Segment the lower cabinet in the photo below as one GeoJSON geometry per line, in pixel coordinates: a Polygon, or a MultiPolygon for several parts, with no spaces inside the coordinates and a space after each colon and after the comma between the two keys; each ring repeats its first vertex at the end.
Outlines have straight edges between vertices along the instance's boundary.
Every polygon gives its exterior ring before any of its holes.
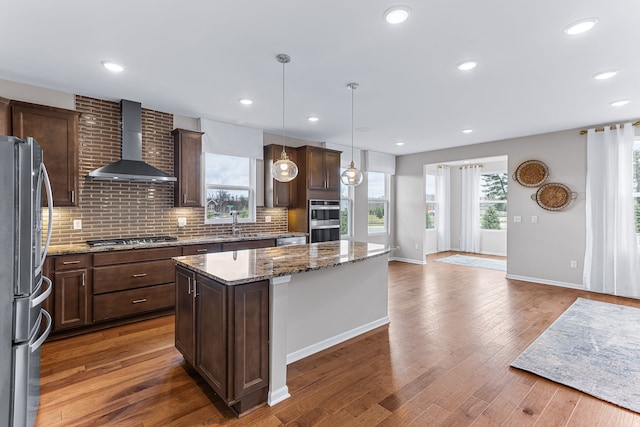
{"type": "Polygon", "coordinates": [[[89,316],[90,308],[91,282],[89,257],[85,254],[69,255],[56,257],[53,262],[53,330],[58,331],[87,325],[91,320],[89,316]]]}
{"type": "Polygon", "coordinates": [[[267,402],[269,367],[268,354],[269,314],[268,280],[233,286],[224,285],[209,278],[198,275],[183,267],[176,267],[176,346],[186,359],[236,414],[241,415],[267,402]]]}

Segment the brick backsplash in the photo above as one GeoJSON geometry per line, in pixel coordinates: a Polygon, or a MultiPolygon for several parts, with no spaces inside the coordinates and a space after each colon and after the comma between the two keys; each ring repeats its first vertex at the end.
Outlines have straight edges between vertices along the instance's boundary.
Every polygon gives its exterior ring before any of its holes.
{"type": "MultiPolygon", "coordinates": [[[[120,108],[119,103],[76,95],[76,108],[81,114],[79,125],[79,202],[76,208],[53,208],[53,226],[51,243],[55,245],[77,243],[95,239],[159,235],[167,235],[183,238],[224,235],[231,233],[231,225],[214,225],[204,224],[204,208],[173,208],[173,183],[142,183],[99,181],[88,181],[85,176],[92,170],[118,160],[121,152],[120,131],[120,108]],[[187,225],[181,228],[177,227],[177,217],[186,217],[187,225]],[[82,220],[82,230],[73,230],[73,220],[82,220]]],[[[146,109],[142,109],[142,157],[144,161],[168,173],[173,173],[173,115],[146,109]]],[[[287,209],[257,208],[257,223],[243,223],[239,225],[243,232],[255,233],[266,232],[286,232],[288,228],[287,209]],[[271,223],[264,223],[266,215],[271,216],[271,223]]]]}

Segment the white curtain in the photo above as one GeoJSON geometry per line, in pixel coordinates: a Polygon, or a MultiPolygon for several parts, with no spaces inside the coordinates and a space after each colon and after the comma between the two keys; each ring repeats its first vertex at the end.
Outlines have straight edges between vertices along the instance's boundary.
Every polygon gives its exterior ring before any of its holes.
{"type": "Polygon", "coordinates": [[[461,192],[462,196],[461,205],[461,225],[460,248],[462,251],[480,253],[480,210],[479,201],[480,193],[481,165],[464,166],[461,172],[461,192]]]}
{"type": "Polygon", "coordinates": [[[439,166],[436,178],[436,200],[437,206],[436,217],[437,239],[437,251],[447,251],[451,249],[450,238],[450,168],[447,166],[439,166]]]}
{"type": "Polygon", "coordinates": [[[632,157],[634,133],[632,123],[627,123],[623,127],[618,126],[612,130],[607,128],[600,133],[591,128],[587,134],[586,218],[586,246],[583,281],[586,288],[592,291],[631,297],[640,297],[640,273],[635,229],[634,206],[632,183],[632,157]]]}

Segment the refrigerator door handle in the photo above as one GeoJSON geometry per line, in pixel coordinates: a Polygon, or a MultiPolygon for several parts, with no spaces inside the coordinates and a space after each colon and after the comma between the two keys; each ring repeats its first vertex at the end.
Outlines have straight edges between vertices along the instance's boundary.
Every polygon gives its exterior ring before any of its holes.
{"type": "Polygon", "coordinates": [[[31,353],[32,353],[39,349],[40,347],[48,337],[52,327],[52,319],[50,314],[46,310],[42,309],[41,312],[47,320],[47,326],[45,330],[39,338],[34,342],[29,344],[29,348],[31,353]]]}
{"type": "Polygon", "coordinates": [[[47,277],[46,276],[42,276],[42,280],[46,282],[48,286],[46,290],[42,292],[39,296],[31,300],[31,307],[33,308],[39,305],[43,302],[48,298],[52,291],[52,284],[51,280],[47,277]]]}
{"type": "Polygon", "coordinates": [[[53,199],[51,185],[47,171],[44,163],[41,163],[41,170],[45,185],[47,195],[48,209],[48,221],[47,234],[44,248],[42,252],[42,257],[39,269],[40,270],[44,264],[46,257],[50,244],[52,231],[53,213],[53,199]]]}

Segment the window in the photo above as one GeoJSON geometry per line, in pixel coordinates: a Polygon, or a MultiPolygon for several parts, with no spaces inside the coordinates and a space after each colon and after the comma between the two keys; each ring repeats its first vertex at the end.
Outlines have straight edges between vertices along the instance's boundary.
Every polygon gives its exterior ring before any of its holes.
{"type": "Polygon", "coordinates": [[[480,219],[481,229],[490,230],[505,230],[507,227],[507,173],[489,173],[481,175],[480,186],[480,219]]]}
{"type": "Polygon", "coordinates": [[[367,172],[368,182],[368,234],[379,234],[388,233],[388,225],[389,197],[388,184],[389,180],[387,174],[376,172],[367,172]]]}
{"type": "Polygon", "coordinates": [[[436,176],[428,174],[425,177],[426,192],[425,199],[426,203],[425,218],[426,218],[425,227],[427,229],[435,229],[436,225],[437,197],[436,199],[436,176]]]}
{"type": "MultiPolygon", "coordinates": [[[[340,237],[353,237],[353,200],[354,186],[344,185],[341,181],[340,206],[340,237]]],[[[341,167],[340,171],[341,175],[346,169],[341,167]]]]}
{"type": "Polygon", "coordinates": [[[231,211],[239,211],[238,220],[245,222],[255,222],[255,160],[248,158],[206,153],[205,158],[205,222],[210,224],[231,222],[231,211]]]}
{"type": "Polygon", "coordinates": [[[634,141],[632,158],[633,184],[634,209],[635,225],[635,229],[639,246],[640,246],[640,137],[636,137],[634,141]]]}

